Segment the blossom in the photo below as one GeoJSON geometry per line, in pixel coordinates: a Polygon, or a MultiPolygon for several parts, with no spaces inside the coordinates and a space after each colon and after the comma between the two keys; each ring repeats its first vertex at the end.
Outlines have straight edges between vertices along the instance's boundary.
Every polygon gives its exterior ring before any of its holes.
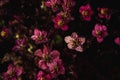
{"type": "Polygon", "coordinates": [[[38,29],[34,29],[34,35],[31,36],[31,39],[35,41],[36,44],[38,44],[46,42],[48,40],[47,37],[47,32],[45,31],[41,31],[38,29]]]}
{"type": "Polygon", "coordinates": [[[116,37],[114,40],[115,43],[120,46],[120,37],[116,37]]]}
{"type": "Polygon", "coordinates": [[[64,31],[68,30],[68,25],[66,25],[66,23],[64,19],[63,20],[62,16],[57,15],[53,20],[54,23],[54,27],[57,29],[62,29],[64,31]]]}
{"type": "Polygon", "coordinates": [[[96,24],[94,28],[94,30],[92,30],[92,35],[97,38],[97,40],[100,44],[102,42],[104,38],[108,35],[107,28],[105,25],[96,24]]]}
{"type": "Polygon", "coordinates": [[[59,0],[49,0],[45,2],[45,4],[47,7],[51,7],[52,11],[55,12],[60,8],[57,6],[61,4],[61,1],[59,0]]]}
{"type": "Polygon", "coordinates": [[[50,74],[47,74],[42,71],[39,71],[37,75],[37,80],[51,80],[51,78],[50,74]]]}
{"type": "Polygon", "coordinates": [[[75,2],[72,0],[63,0],[63,5],[62,6],[64,11],[70,11],[70,8],[74,6],[75,6],[75,2]]]}
{"type": "Polygon", "coordinates": [[[26,48],[26,38],[22,38],[24,39],[18,39],[17,38],[16,43],[12,49],[12,50],[17,51],[19,51],[21,54],[23,50],[24,51],[25,46],[26,48]]]}
{"type": "Polygon", "coordinates": [[[65,74],[65,69],[63,65],[61,60],[60,59],[56,61],[48,64],[50,72],[52,78],[56,78],[58,75],[62,75],[65,74]]]}
{"type": "Polygon", "coordinates": [[[90,21],[91,19],[92,14],[93,16],[93,12],[90,6],[90,4],[86,4],[88,5],[82,6],[79,8],[79,12],[81,13],[83,19],[87,21],[90,21]]]}
{"type": "Polygon", "coordinates": [[[9,34],[9,29],[8,28],[4,28],[0,33],[1,37],[5,37],[6,38],[9,34]]]}
{"type": "Polygon", "coordinates": [[[3,75],[4,80],[18,80],[18,76],[19,78],[21,76],[23,72],[22,68],[17,66],[17,68],[15,65],[11,64],[7,67],[9,68],[7,70],[3,75]]]}
{"type": "Polygon", "coordinates": [[[98,13],[99,11],[98,16],[101,18],[105,18],[109,20],[111,18],[111,14],[109,9],[107,8],[98,8],[98,13]]]}
{"type": "Polygon", "coordinates": [[[76,51],[83,52],[83,47],[82,47],[85,42],[85,38],[83,37],[79,37],[77,33],[75,32],[73,32],[71,36],[66,36],[64,39],[67,44],[68,48],[71,49],[75,49],[76,51]]]}
{"type": "Polygon", "coordinates": [[[44,48],[43,51],[40,49],[39,49],[35,51],[35,55],[41,58],[41,60],[39,60],[38,65],[41,69],[47,69],[48,65],[47,67],[47,63],[49,63],[59,60],[59,57],[60,53],[56,50],[50,51],[50,49],[48,49],[44,44],[44,48]]]}

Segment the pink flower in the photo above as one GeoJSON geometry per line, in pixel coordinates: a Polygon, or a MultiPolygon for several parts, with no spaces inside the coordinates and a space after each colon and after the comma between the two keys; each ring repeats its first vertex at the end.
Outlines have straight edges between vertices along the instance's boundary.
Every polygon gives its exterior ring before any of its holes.
{"type": "Polygon", "coordinates": [[[17,51],[19,51],[21,54],[23,52],[26,46],[26,38],[22,38],[24,39],[20,39],[16,40],[16,44],[15,45],[12,49],[12,50],[17,51]]]}
{"type": "Polygon", "coordinates": [[[54,25],[54,27],[57,29],[62,29],[64,31],[68,30],[68,25],[66,25],[66,23],[64,19],[63,20],[62,16],[58,16],[58,15],[53,19],[54,25]]]}
{"type": "Polygon", "coordinates": [[[31,39],[36,41],[34,42],[37,44],[38,44],[46,42],[48,40],[47,37],[47,32],[38,30],[39,29],[34,29],[34,35],[31,36],[31,39]]]}
{"type": "Polygon", "coordinates": [[[99,17],[101,18],[105,18],[109,20],[111,18],[111,14],[109,9],[107,8],[98,8],[99,13],[98,14],[99,17]]]}
{"type": "Polygon", "coordinates": [[[56,50],[50,51],[45,45],[43,51],[40,49],[39,49],[35,51],[35,55],[41,58],[41,60],[39,60],[38,65],[40,68],[45,70],[46,68],[47,70],[48,65],[47,67],[47,63],[50,63],[58,60],[59,58],[60,53],[56,50]]]}
{"type": "Polygon", "coordinates": [[[66,36],[64,40],[65,40],[66,44],[67,43],[69,44],[67,45],[69,49],[75,49],[76,51],[83,52],[83,47],[82,46],[85,42],[85,38],[83,37],[79,37],[76,32],[73,32],[71,36],[66,36]]]}
{"type": "Polygon", "coordinates": [[[93,16],[93,12],[90,6],[90,4],[86,4],[88,5],[82,6],[79,8],[79,12],[81,13],[83,19],[87,21],[90,21],[91,19],[92,14],[93,16]]]}
{"type": "Polygon", "coordinates": [[[74,6],[75,6],[75,2],[72,0],[63,0],[63,2],[64,2],[62,6],[64,11],[70,11],[70,8],[74,6]]]}
{"type": "Polygon", "coordinates": [[[115,43],[120,46],[120,37],[116,37],[114,40],[115,43]]]}
{"type": "Polygon", "coordinates": [[[63,65],[61,60],[60,59],[56,61],[48,64],[49,68],[52,78],[56,78],[58,75],[62,75],[65,74],[65,69],[63,65]]]}
{"type": "Polygon", "coordinates": [[[93,31],[92,30],[92,35],[97,38],[97,40],[100,44],[103,40],[105,36],[106,37],[108,35],[107,28],[105,25],[96,24],[93,31]]]}
{"type": "Polygon", "coordinates": [[[51,78],[50,74],[47,74],[42,71],[39,71],[37,75],[37,80],[51,80],[51,78]]]}
{"type": "Polygon", "coordinates": [[[45,3],[45,4],[47,7],[51,7],[52,11],[55,12],[60,8],[57,6],[61,4],[61,1],[59,0],[47,0],[45,3]]]}
{"type": "Polygon", "coordinates": [[[21,76],[23,72],[21,67],[17,67],[11,64],[8,66],[8,69],[3,75],[4,80],[18,80],[18,76],[19,78],[21,76]]]}

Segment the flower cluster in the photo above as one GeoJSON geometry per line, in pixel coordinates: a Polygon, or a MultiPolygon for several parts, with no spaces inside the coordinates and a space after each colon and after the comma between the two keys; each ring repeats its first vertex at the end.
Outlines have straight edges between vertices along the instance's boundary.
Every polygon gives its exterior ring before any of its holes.
{"type": "MultiPolygon", "coordinates": [[[[86,77],[90,78],[95,72],[96,79],[105,80],[111,80],[106,77],[98,71],[103,71],[98,67],[96,65],[103,62],[110,65],[113,59],[107,60],[108,61],[101,60],[101,56],[102,56],[106,53],[114,53],[118,56],[120,51],[120,30],[119,32],[120,21],[119,10],[99,4],[102,6],[93,3],[89,0],[85,1],[77,0],[0,0],[0,80],[79,80],[82,78],[84,78],[83,75],[89,75],[86,77]]],[[[116,72],[117,76],[117,65],[108,75],[116,72]]],[[[93,80],[93,78],[89,79],[85,78],[84,80],[93,80]]],[[[112,59],[114,56],[112,54],[112,59]]],[[[101,64],[104,65],[106,64],[101,64]]]]}
{"type": "Polygon", "coordinates": [[[35,56],[39,57],[40,58],[38,62],[38,67],[43,70],[47,72],[45,73],[41,71],[39,71],[38,75],[39,75],[37,80],[41,79],[44,78],[42,79],[47,79],[49,77],[50,80],[53,78],[55,78],[59,75],[66,73],[65,72],[64,65],[63,67],[62,61],[59,56],[60,56],[60,53],[56,50],[51,51],[48,47],[47,49],[47,45],[46,47],[45,44],[43,50],[39,49],[35,51],[35,56]]]}

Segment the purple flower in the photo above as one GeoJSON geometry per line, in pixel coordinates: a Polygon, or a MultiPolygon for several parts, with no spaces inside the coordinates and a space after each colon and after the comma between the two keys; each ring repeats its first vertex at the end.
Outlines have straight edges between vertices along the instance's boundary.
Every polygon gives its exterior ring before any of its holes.
{"type": "Polygon", "coordinates": [[[35,55],[41,58],[41,60],[39,60],[38,65],[40,68],[45,70],[46,68],[47,70],[48,65],[47,67],[47,63],[50,63],[58,60],[59,58],[60,53],[56,50],[50,51],[45,45],[43,51],[40,49],[39,49],[35,51],[35,55]]]}
{"type": "Polygon", "coordinates": [[[98,8],[99,13],[98,14],[99,17],[101,18],[105,18],[109,20],[111,18],[111,14],[109,9],[107,8],[98,8]]]}
{"type": "Polygon", "coordinates": [[[96,24],[93,31],[92,30],[92,35],[97,38],[97,40],[100,44],[102,42],[104,38],[108,35],[107,28],[105,25],[96,24]]]}
{"type": "Polygon", "coordinates": [[[114,40],[115,43],[120,46],[120,37],[116,37],[114,40]]]}
{"type": "Polygon", "coordinates": [[[54,27],[57,29],[62,29],[63,31],[67,31],[68,29],[68,25],[66,25],[66,23],[64,19],[63,20],[62,16],[57,15],[53,20],[54,24],[54,27]]]}
{"type": "Polygon", "coordinates": [[[37,29],[34,29],[34,35],[31,36],[31,39],[36,41],[34,42],[37,44],[38,44],[42,43],[47,42],[48,38],[47,40],[47,32],[45,31],[41,31],[37,29]]]}
{"type": "Polygon", "coordinates": [[[10,64],[8,67],[8,69],[3,75],[4,80],[18,80],[18,79],[22,74],[23,73],[22,68],[17,66],[17,67],[14,65],[10,64]]]}
{"type": "Polygon", "coordinates": [[[59,75],[61,75],[65,74],[65,69],[63,65],[61,60],[60,59],[58,60],[48,64],[51,76],[53,77],[51,78],[55,78],[59,75]]]}
{"type": "Polygon", "coordinates": [[[45,3],[45,4],[47,7],[51,7],[52,11],[55,12],[60,8],[57,6],[61,4],[61,1],[59,0],[47,0],[45,3]]]}
{"type": "Polygon", "coordinates": [[[93,16],[93,12],[90,6],[90,4],[86,4],[88,5],[82,6],[79,8],[79,12],[81,13],[83,19],[87,21],[90,21],[91,19],[92,14],[93,16]]]}
{"type": "Polygon", "coordinates": [[[26,38],[22,38],[24,39],[17,39],[16,42],[15,46],[12,48],[12,50],[17,51],[19,51],[21,54],[23,52],[26,46],[26,38]]]}
{"type": "Polygon", "coordinates": [[[83,47],[82,46],[85,42],[85,38],[83,37],[79,37],[76,32],[73,32],[71,36],[66,36],[64,40],[65,40],[66,44],[67,43],[69,44],[67,45],[69,49],[73,49],[80,52],[83,52],[83,47]]]}
{"type": "Polygon", "coordinates": [[[51,78],[50,74],[47,74],[42,71],[39,71],[37,75],[37,80],[51,80],[51,78]]]}
{"type": "Polygon", "coordinates": [[[71,7],[75,6],[75,2],[72,0],[63,0],[63,2],[64,2],[62,6],[64,11],[68,11],[69,12],[71,7]]]}

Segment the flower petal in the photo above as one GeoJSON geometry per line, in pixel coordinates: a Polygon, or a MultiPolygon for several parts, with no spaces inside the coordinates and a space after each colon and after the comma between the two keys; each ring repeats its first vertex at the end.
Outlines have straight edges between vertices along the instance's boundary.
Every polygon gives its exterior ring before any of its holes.
{"type": "Polygon", "coordinates": [[[83,52],[83,48],[80,46],[79,46],[75,48],[76,51],[83,52]]]}
{"type": "Polygon", "coordinates": [[[74,39],[70,36],[66,36],[64,39],[66,43],[69,43],[73,41],[74,39]]]}

